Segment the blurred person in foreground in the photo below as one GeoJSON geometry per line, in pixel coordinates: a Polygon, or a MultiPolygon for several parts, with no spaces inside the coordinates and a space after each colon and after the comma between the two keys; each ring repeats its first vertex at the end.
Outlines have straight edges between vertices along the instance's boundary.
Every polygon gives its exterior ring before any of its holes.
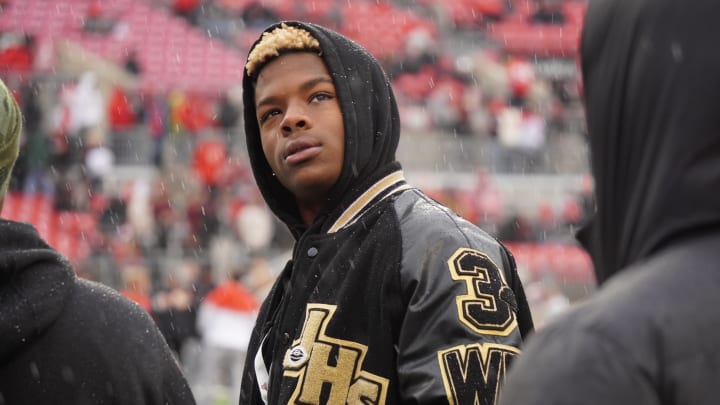
{"type": "Polygon", "coordinates": [[[368,52],[352,41],[319,25],[290,22],[271,25],[251,48],[244,74],[245,129],[250,160],[257,183],[269,207],[287,225],[296,240],[293,255],[263,303],[249,345],[240,398],[240,404],[306,404],[495,403],[505,372],[533,324],[513,259],[502,244],[407,183],[395,155],[401,129],[396,102],[388,80],[379,63],[368,52]]]}
{"type": "MultiPolygon", "coordinates": [[[[186,381],[157,328],[147,313],[109,287],[77,278],[69,262],[42,239],[31,225],[0,219],[0,404],[155,404],[195,404],[194,400],[186,381]]],[[[11,171],[19,152],[19,137],[22,119],[20,110],[5,85],[0,80],[0,209],[6,192],[11,171]]]]}
{"type": "Polygon", "coordinates": [[[717,404],[720,397],[720,311],[720,272],[717,265],[720,258],[720,183],[720,54],[717,50],[719,2],[715,0],[599,0],[590,3],[581,43],[581,60],[593,174],[596,182],[597,212],[592,224],[578,235],[591,254],[600,288],[595,296],[534,334],[510,373],[501,400],[502,405],[621,404],[717,404]]]}

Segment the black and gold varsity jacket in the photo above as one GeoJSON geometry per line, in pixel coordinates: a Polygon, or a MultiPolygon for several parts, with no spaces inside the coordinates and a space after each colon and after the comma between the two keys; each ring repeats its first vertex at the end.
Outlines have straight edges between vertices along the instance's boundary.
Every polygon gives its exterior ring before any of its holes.
{"type": "Polygon", "coordinates": [[[262,306],[251,338],[243,377],[240,404],[495,404],[506,372],[532,325],[528,306],[512,257],[500,243],[407,183],[395,155],[400,133],[399,115],[390,85],[378,62],[354,42],[316,25],[290,22],[307,30],[320,42],[323,59],[333,77],[345,123],[345,156],[342,174],[330,194],[327,206],[309,227],[302,224],[292,195],[276,180],[264,158],[254,108],[253,83],[245,76],[244,84],[246,137],[253,171],[260,190],[273,212],[286,223],[296,239],[292,260],[286,266],[262,306]]]}

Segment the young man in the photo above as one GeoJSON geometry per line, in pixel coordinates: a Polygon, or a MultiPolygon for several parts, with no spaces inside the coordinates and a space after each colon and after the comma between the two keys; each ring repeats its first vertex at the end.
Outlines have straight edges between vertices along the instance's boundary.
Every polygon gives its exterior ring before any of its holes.
{"type": "Polygon", "coordinates": [[[583,239],[592,255],[600,288],[597,295],[534,335],[509,374],[501,402],[506,405],[536,405],[587,404],[642,405],[717,404],[720,397],[720,302],[720,192],[720,90],[720,54],[717,50],[719,4],[717,0],[608,0],[590,2],[582,38],[581,57],[592,166],[596,186],[597,212],[593,225],[585,231],[583,239]]]}
{"type": "Polygon", "coordinates": [[[247,145],[254,174],[265,200],[277,216],[285,222],[296,239],[293,256],[263,304],[250,342],[240,398],[240,404],[353,404],[448,403],[455,404],[494,403],[506,371],[533,323],[511,255],[497,241],[407,184],[395,155],[400,133],[399,115],[390,84],[378,62],[355,42],[322,27],[295,21],[270,26],[250,51],[243,81],[247,145]]]}
{"type": "MultiPolygon", "coordinates": [[[[104,285],[78,279],[68,261],[43,241],[31,225],[0,219],[0,404],[117,404],[138,405],[195,404],[194,399],[177,363],[152,320],[141,308],[104,285]]],[[[0,80],[0,210],[7,188],[11,171],[19,152],[19,136],[22,120],[20,110],[5,85],[0,80]]]]}

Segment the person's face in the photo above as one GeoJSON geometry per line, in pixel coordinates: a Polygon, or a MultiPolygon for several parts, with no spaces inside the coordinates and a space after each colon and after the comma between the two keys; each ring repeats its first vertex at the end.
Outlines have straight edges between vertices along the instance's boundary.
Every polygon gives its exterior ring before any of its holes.
{"type": "Polygon", "coordinates": [[[317,203],[323,201],[341,174],[344,157],[344,133],[343,118],[332,79],[322,59],[314,53],[290,53],[279,57],[268,63],[261,71],[256,82],[255,104],[263,151],[268,162],[281,184],[294,194],[300,203],[317,203]]]}

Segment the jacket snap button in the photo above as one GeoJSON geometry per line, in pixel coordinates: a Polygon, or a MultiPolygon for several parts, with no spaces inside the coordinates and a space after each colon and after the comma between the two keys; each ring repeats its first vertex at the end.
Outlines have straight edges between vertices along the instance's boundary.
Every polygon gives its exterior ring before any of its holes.
{"type": "Polygon", "coordinates": [[[307,253],[308,257],[313,257],[317,256],[318,252],[318,249],[314,247],[312,247],[308,249],[307,253]]]}

